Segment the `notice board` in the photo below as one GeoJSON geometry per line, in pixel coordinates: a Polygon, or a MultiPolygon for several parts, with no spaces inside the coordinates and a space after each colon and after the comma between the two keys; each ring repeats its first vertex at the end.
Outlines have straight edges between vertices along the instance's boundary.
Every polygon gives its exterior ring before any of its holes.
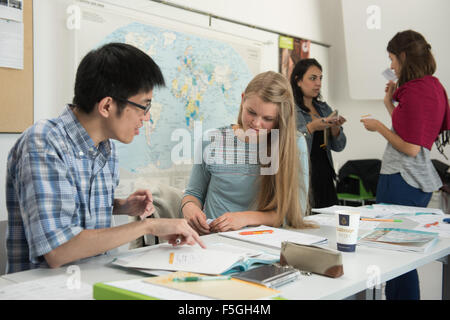
{"type": "Polygon", "coordinates": [[[0,133],[20,133],[33,124],[34,115],[33,98],[33,0],[23,0],[24,45],[24,66],[23,70],[4,68],[0,68],[0,133]]]}

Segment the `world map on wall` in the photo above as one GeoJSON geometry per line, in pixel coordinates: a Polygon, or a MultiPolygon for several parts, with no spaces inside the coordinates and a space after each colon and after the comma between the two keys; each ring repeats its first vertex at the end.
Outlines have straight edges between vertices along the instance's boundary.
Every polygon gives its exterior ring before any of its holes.
{"type": "MultiPolygon", "coordinates": [[[[171,141],[172,133],[178,129],[185,129],[190,133],[192,150],[194,145],[194,122],[201,121],[203,132],[209,129],[236,123],[241,101],[241,94],[253,76],[247,64],[238,52],[229,43],[134,22],[113,31],[98,44],[120,42],[135,46],[151,56],[161,69],[166,83],[166,88],[154,88],[150,121],[145,121],[140,133],[131,144],[116,143],[119,155],[119,163],[121,170],[121,180],[130,173],[134,176],[148,175],[156,178],[158,169],[168,180],[164,182],[181,188],[188,181],[184,178],[177,182],[173,175],[186,175],[186,169],[179,171],[171,158],[171,151],[180,141],[171,141]]],[[[193,149],[191,155],[193,160],[193,149]]]]}

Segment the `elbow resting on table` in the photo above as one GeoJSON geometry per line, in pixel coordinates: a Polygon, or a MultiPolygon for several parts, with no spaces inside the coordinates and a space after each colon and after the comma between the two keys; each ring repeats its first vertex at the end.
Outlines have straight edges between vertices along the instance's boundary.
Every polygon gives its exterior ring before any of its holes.
{"type": "Polygon", "coordinates": [[[44,255],[44,257],[47,263],[50,268],[55,269],[60,267],[65,264],[61,259],[59,259],[57,254],[53,251],[56,251],[54,250],[44,255]]]}

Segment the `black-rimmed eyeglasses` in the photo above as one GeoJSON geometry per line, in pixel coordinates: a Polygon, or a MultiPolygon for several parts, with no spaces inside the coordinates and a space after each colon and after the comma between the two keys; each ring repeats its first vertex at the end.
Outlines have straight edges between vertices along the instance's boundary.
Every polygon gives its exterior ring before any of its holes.
{"type": "Polygon", "coordinates": [[[152,100],[150,98],[148,101],[146,105],[142,105],[126,99],[118,98],[113,98],[119,101],[127,102],[128,103],[143,110],[144,110],[144,115],[146,115],[150,109],[151,107],[152,100]]]}

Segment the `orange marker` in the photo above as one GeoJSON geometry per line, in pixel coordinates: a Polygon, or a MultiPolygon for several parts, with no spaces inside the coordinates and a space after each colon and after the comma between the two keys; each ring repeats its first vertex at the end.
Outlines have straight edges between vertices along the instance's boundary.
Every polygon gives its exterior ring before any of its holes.
{"type": "Polygon", "coordinates": [[[273,233],[273,230],[260,230],[258,231],[245,231],[238,233],[241,235],[250,235],[265,234],[269,234],[273,233]]]}
{"type": "Polygon", "coordinates": [[[425,227],[428,228],[432,226],[438,225],[439,222],[437,221],[433,223],[426,224],[425,227]]]}

